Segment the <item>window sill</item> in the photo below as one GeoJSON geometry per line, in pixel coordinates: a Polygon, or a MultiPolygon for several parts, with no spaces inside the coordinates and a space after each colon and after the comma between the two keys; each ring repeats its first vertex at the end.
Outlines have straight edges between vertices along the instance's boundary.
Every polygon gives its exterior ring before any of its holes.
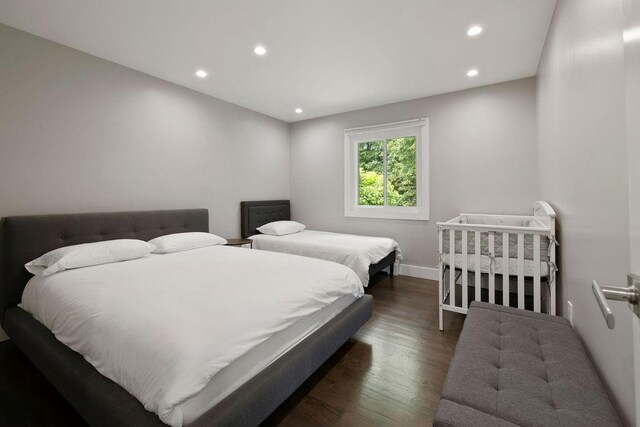
{"type": "Polygon", "coordinates": [[[404,212],[387,208],[371,207],[360,207],[356,209],[345,210],[344,215],[346,217],[381,219],[411,220],[422,221],[428,221],[429,219],[428,213],[420,211],[416,209],[408,212],[404,212]]]}

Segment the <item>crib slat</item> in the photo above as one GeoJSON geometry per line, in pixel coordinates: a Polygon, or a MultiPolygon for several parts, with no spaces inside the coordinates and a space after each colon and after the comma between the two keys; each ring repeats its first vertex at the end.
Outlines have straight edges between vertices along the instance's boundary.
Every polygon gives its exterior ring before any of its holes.
{"type": "Polygon", "coordinates": [[[475,233],[475,271],[474,275],[475,281],[475,301],[481,301],[481,268],[480,270],[481,262],[481,232],[477,231],[475,233]]]}
{"type": "Polygon", "coordinates": [[[504,232],[502,237],[503,243],[503,263],[502,267],[503,273],[503,284],[502,288],[503,296],[503,306],[509,306],[509,292],[510,288],[509,286],[510,282],[509,269],[509,257],[510,253],[509,238],[509,233],[504,232]]]}
{"type": "Polygon", "coordinates": [[[541,312],[541,303],[540,280],[540,235],[535,234],[533,244],[533,259],[534,267],[533,265],[534,297],[534,312],[541,312]]]}
{"type": "Polygon", "coordinates": [[[440,258],[439,267],[439,290],[438,294],[439,298],[439,330],[443,331],[443,310],[442,306],[443,304],[443,300],[444,288],[443,290],[444,283],[443,270],[444,272],[443,255],[443,234],[444,232],[442,228],[439,228],[438,235],[438,247],[440,258]]]}
{"type": "Polygon", "coordinates": [[[450,254],[449,265],[450,269],[449,292],[449,305],[454,306],[456,305],[456,301],[455,296],[456,292],[455,283],[455,245],[456,231],[452,229],[449,229],[449,250],[450,254]]]}
{"type": "MultiPolygon", "coordinates": [[[[555,273],[550,270],[549,273],[550,301],[550,315],[556,315],[556,279],[555,273]]],[[[555,219],[553,219],[552,224],[551,235],[547,236],[550,238],[550,262],[551,266],[556,266],[556,250],[554,242],[555,238],[555,219]]]]}
{"type": "MultiPolygon", "coordinates": [[[[490,263],[489,270],[489,303],[495,303],[495,269],[494,271],[495,266],[490,263]]],[[[492,260],[494,259],[495,253],[494,247],[495,241],[495,232],[489,232],[488,239],[489,248],[488,249],[492,260]]]]}
{"type": "Polygon", "coordinates": [[[462,230],[462,308],[468,308],[468,274],[467,257],[468,253],[467,244],[467,230],[462,230]]]}
{"type": "Polygon", "coordinates": [[[525,308],[524,304],[525,300],[524,285],[524,234],[519,233],[517,242],[518,246],[518,308],[523,309],[525,308]]]}

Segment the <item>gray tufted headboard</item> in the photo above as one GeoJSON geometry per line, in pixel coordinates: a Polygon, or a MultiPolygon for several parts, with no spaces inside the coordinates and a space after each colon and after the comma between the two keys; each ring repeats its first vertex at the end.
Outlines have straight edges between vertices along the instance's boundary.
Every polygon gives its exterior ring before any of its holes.
{"type": "Polygon", "coordinates": [[[269,200],[267,201],[245,201],[241,202],[241,235],[243,239],[255,234],[259,234],[256,228],[273,221],[290,220],[290,200],[269,200]]]}
{"type": "Polygon", "coordinates": [[[147,241],[162,235],[183,232],[209,232],[208,209],[187,209],[185,210],[171,210],[103,213],[3,217],[0,223],[0,323],[4,324],[4,313],[6,309],[17,305],[20,301],[25,286],[31,276],[24,268],[24,264],[53,249],[76,244],[126,238],[140,239],[147,241]]]}

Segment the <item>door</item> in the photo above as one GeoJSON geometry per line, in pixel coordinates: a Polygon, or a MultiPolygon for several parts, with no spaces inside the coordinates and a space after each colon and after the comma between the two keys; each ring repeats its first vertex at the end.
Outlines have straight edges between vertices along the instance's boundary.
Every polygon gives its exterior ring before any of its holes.
{"type": "MultiPolygon", "coordinates": [[[[630,227],[630,264],[632,272],[640,273],[640,0],[624,0],[624,37],[625,63],[627,142],[629,165],[629,193],[630,227]]],[[[635,379],[636,425],[640,426],[640,318],[632,314],[633,320],[635,379]]]]}

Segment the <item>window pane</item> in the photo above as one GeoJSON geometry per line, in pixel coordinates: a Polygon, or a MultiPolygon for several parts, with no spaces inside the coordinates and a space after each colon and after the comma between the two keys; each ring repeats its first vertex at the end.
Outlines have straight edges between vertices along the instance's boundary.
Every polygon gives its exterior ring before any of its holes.
{"type": "Polygon", "coordinates": [[[383,170],[384,164],[383,157],[384,145],[384,141],[371,141],[358,144],[359,183],[358,204],[368,206],[382,206],[384,203],[384,174],[383,170]]]}
{"type": "Polygon", "coordinates": [[[404,137],[387,140],[387,206],[401,206],[408,207],[417,206],[416,175],[416,136],[411,137],[404,137]]]}

